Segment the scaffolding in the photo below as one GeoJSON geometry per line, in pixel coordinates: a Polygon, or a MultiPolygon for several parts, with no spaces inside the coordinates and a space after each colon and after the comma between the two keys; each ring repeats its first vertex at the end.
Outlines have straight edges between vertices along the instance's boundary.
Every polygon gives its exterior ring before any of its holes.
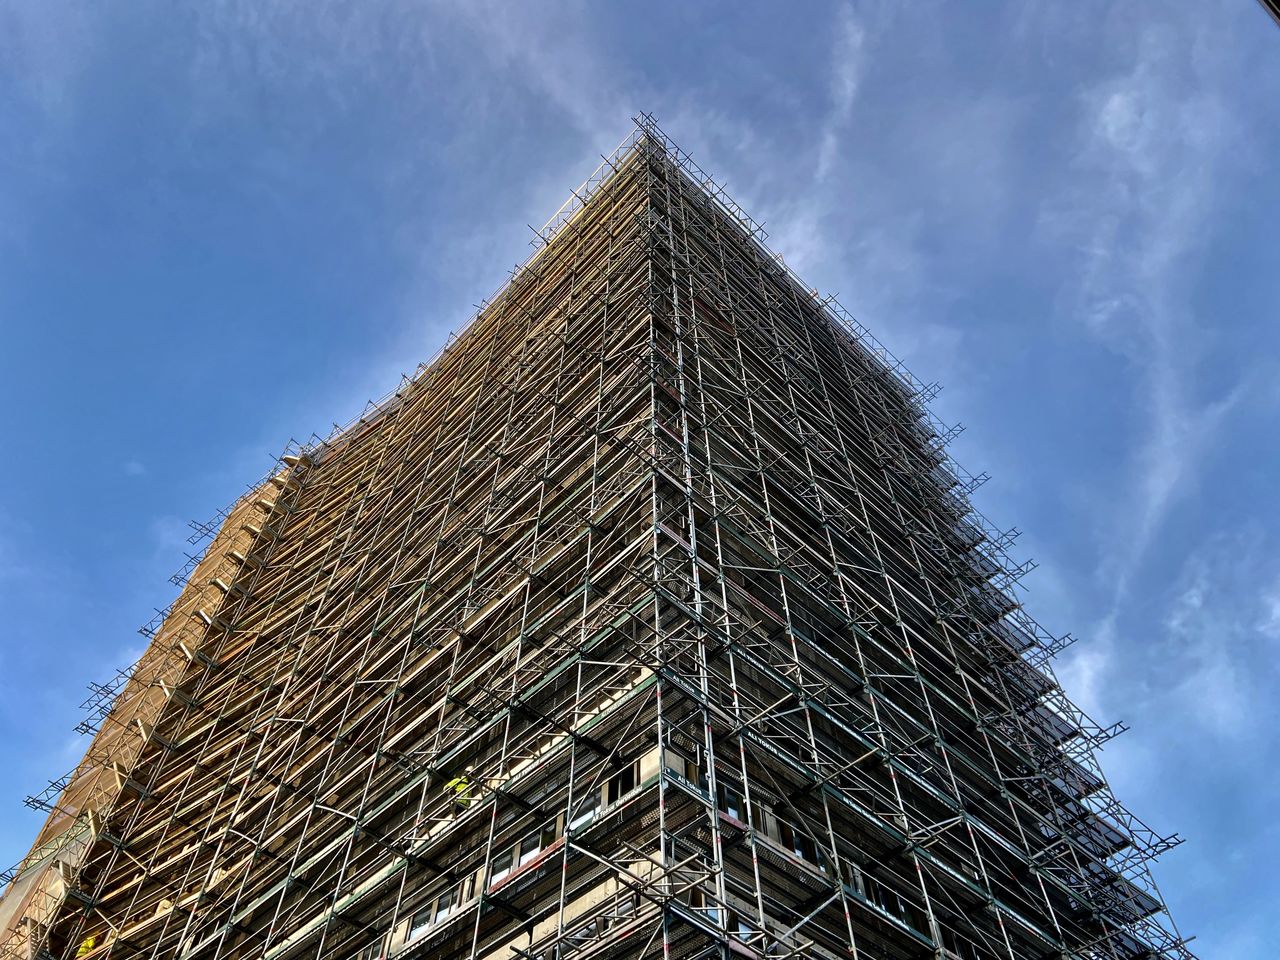
{"type": "Polygon", "coordinates": [[[1150,861],[1178,841],[1151,830],[1114,800],[1094,751],[1121,728],[1099,726],[1065,697],[1050,666],[1064,644],[1029,618],[1012,591],[1026,569],[1006,553],[1013,539],[975,512],[966,498],[985,478],[961,472],[943,449],[953,434],[925,408],[936,388],[917,381],[834,300],[816,298],[765,245],[765,233],[646,116],[540,233],[532,256],[439,354],[353,423],[287,452],[266,479],[192,538],[210,547],[174,578],[183,593],[149,628],[150,648],[137,666],[91,689],[85,761],[30,802],[51,812],[31,854],[11,873],[0,913],[3,958],[551,958],[763,957],[968,960],[1193,958],[1151,880],[1150,861]]]}

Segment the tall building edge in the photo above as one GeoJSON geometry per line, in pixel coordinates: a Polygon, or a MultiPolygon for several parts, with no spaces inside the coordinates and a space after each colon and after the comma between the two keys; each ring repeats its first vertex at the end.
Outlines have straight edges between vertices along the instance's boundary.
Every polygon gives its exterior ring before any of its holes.
{"type": "Polygon", "coordinates": [[[976,483],[948,459],[924,389],[833,301],[820,301],[764,246],[765,233],[645,116],[634,132],[547,226],[539,250],[438,358],[348,429],[289,454],[263,484],[235,505],[125,686],[97,703],[101,726],[0,904],[5,957],[521,958],[764,957],[954,958],[1191,958],[1150,879],[1149,862],[1171,844],[1115,802],[1093,752],[1110,735],[1066,699],[1049,666],[1061,643],[1029,618],[1009,593],[1022,569],[964,495],[976,483]]]}

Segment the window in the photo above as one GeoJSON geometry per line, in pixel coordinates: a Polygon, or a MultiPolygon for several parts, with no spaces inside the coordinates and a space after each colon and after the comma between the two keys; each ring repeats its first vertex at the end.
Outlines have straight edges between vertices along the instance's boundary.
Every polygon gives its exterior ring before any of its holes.
{"type": "Polygon", "coordinates": [[[637,777],[637,764],[632,764],[610,779],[607,785],[606,796],[606,804],[613,804],[636,787],[637,777]]]}
{"type": "Polygon", "coordinates": [[[493,858],[489,879],[490,885],[497,883],[506,877],[511,871],[513,864],[513,852],[511,848],[507,848],[493,858]]]}
{"type": "Polygon", "coordinates": [[[843,881],[860,892],[864,892],[864,886],[862,880],[862,872],[859,868],[856,863],[849,859],[842,860],[843,881]]]}
{"type": "Polygon", "coordinates": [[[745,821],[743,801],[739,788],[735,785],[722,783],[717,785],[719,797],[719,808],[729,816],[740,821],[745,821]]]}
{"type": "Polygon", "coordinates": [[[594,818],[599,806],[599,790],[590,792],[587,796],[575,801],[574,807],[578,808],[569,823],[569,830],[573,831],[584,825],[594,818]]]}
{"type": "Polygon", "coordinates": [[[961,937],[948,927],[940,926],[941,940],[945,953],[950,957],[958,958],[958,960],[981,960],[976,946],[969,940],[961,937]]]}
{"type": "Polygon", "coordinates": [[[867,898],[874,904],[893,916],[903,919],[905,914],[903,904],[898,894],[874,878],[864,875],[867,898]]]}
{"type": "Polygon", "coordinates": [[[434,918],[434,923],[441,923],[452,913],[456,905],[457,889],[450,889],[441,895],[437,902],[434,918]]]}
{"type": "MultiPolygon", "coordinates": [[[[411,918],[405,942],[410,942],[421,936],[432,927],[442,922],[458,910],[461,906],[463,885],[459,884],[444,891],[434,900],[429,902],[416,911],[411,918]]],[[[381,949],[381,940],[360,953],[355,960],[379,960],[382,956],[381,949]]]]}
{"type": "Polygon", "coordinates": [[[778,819],[777,824],[778,835],[777,838],[784,847],[789,850],[794,850],[795,844],[795,832],[791,825],[785,821],[778,819]]]}
{"type": "Polygon", "coordinates": [[[434,904],[429,904],[416,912],[411,919],[407,940],[411,941],[422,935],[432,925],[433,908],[434,904]]]}
{"type": "Polygon", "coordinates": [[[714,904],[709,901],[702,887],[694,887],[688,891],[688,903],[695,910],[701,912],[706,916],[709,923],[716,926],[720,926],[720,911],[714,904]]]}
{"type": "Polygon", "coordinates": [[[547,849],[559,838],[560,832],[560,822],[559,818],[555,818],[544,825],[539,836],[539,844],[542,849],[547,849]]]}
{"type": "Polygon", "coordinates": [[[668,771],[685,780],[703,789],[707,789],[707,784],[701,764],[697,758],[701,756],[702,750],[696,745],[691,748],[691,753],[668,744],[663,752],[665,766],[668,771]]]}
{"type": "Polygon", "coordinates": [[[817,845],[813,838],[806,834],[796,831],[792,848],[797,856],[825,870],[817,845]]]}
{"type": "Polygon", "coordinates": [[[755,929],[750,919],[736,910],[729,911],[727,927],[728,931],[739,940],[746,941],[755,933],[755,929]]]}
{"type": "Polygon", "coordinates": [[[889,914],[916,930],[928,929],[927,922],[920,908],[898,892],[876,879],[863,873],[864,892],[868,900],[889,914]]]}
{"type": "Polygon", "coordinates": [[[523,866],[537,856],[541,851],[541,847],[539,843],[539,835],[535,833],[527,836],[520,841],[520,853],[517,866],[523,866]]]}
{"type": "Polygon", "coordinates": [[[826,873],[825,857],[813,837],[794,825],[782,819],[776,819],[778,841],[797,857],[817,866],[822,872],[826,873]]]}
{"type": "Polygon", "coordinates": [[[601,918],[596,918],[571,934],[570,937],[571,942],[578,944],[586,943],[599,937],[603,931],[607,929],[607,922],[601,918]]]}

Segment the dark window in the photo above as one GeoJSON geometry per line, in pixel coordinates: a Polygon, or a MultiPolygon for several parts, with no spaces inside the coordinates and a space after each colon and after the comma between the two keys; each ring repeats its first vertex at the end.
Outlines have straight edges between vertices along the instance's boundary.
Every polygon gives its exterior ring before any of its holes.
{"type": "Polygon", "coordinates": [[[636,775],[636,764],[632,764],[610,780],[608,784],[606,799],[606,804],[613,804],[635,788],[637,780],[636,775]]]}
{"type": "Polygon", "coordinates": [[[781,820],[777,820],[778,836],[778,840],[789,850],[794,849],[795,843],[795,833],[791,825],[781,820]]]}
{"type": "Polygon", "coordinates": [[[559,819],[554,819],[543,826],[539,839],[540,846],[545,849],[551,846],[559,837],[559,819]]]}
{"type": "Polygon", "coordinates": [[[742,797],[737,787],[731,784],[719,784],[718,788],[720,809],[730,816],[741,821],[745,819],[742,797]]]}
{"type": "Polygon", "coordinates": [[[751,920],[735,910],[728,913],[727,920],[727,928],[731,934],[744,941],[748,939],[755,931],[751,920]]]}

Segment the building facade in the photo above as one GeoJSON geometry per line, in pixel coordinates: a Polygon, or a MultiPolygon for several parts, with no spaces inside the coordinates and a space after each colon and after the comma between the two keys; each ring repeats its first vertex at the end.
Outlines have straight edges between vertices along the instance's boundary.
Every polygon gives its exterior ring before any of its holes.
{"type": "Polygon", "coordinates": [[[986,960],[1037,958],[1191,958],[1150,880],[1149,861],[1177,840],[1155,834],[1116,802],[1092,757],[1110,734],[1069,703],[1048,666],[1061,643],[1027,618],[1009,591],[1022,570],[1006,558],[1007,542],[964,499],[976,481],[955,468],[924,405],[929,395],[835,304],[815,298],[764,245],[764,233],[646,118],[546,229],[540,249],[438,357],[348,428],[286,455],[269,478],[225,515],[138,666],[92,700],[94,737],[82,765],[41,798],[50,819],[0,902],[8,958],[520,958],[777,957],[986,960]]]}

